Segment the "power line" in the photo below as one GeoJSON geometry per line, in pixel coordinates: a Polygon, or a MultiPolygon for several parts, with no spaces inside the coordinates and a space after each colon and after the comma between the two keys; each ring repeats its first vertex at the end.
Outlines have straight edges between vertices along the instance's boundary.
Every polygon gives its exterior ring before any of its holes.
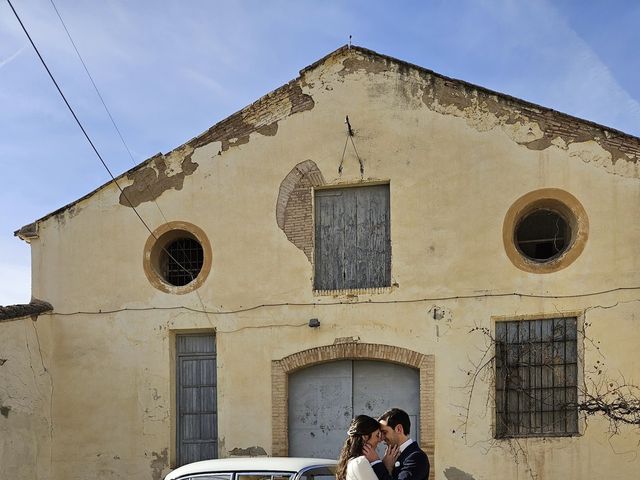
{"type": "Polygon", "coordinates": [[[70,33],[53,0],[50,0],[51,3],[78,57],[98,96],[116,131],[122,143],[127,151],[132,162],[136,164],[132,154],[126,142],[102,96],[91,74],[70,33]]]}
{"type": "MultiPolygon", "coordinates": [[[[75,51],[77,56],[81,63],[85,71],[111,122],[130,158],[133,164],[136,165],[136,162],[131,151],[126,142],[98,88],[73,38],[53,0],[50,1],[75,51]]],[[[192,282],[194,277],[190,270],[185,267],[164,247],[163,250],[178,266],[180,268],[190,275],[192,282]]],[[[157,208],[165,223],[169,223],[162,210],[156,200],[153,201],[157,208]]]]}
{"type": "MultiPolygon", "coordinates": [[[[73,109],[67,99],[32,39],[25,26],[10,0],[7,1],[24,32],[49,76],[73,117],[79,127],[103,166],[106,170],[114,183],[138,218],[153,238],[157,241],[158,239],[132,203],[118,182],[99,152],[73,109]]],[[[118,133],[120,133],[93,80],[62,19],[55,5],[51,2],[53,5],[81,61],[94,86],[118,133]]],[[[169,252],[163,247],[162,249],[168,256],[172,260],[183,270],[189,274],[193,281],[194,277],[191,271],[186,268],[169,252]]],[[[204,304],[197,290],[196,292],[204,310],[204,304]]],[[[166,223],[166,218],[156,203],[156,204],[166,223]]],[[[125,146],[131,155],[125,141],[125,146]]],[[[121,137],[123,142],[125,140],[121,137]]]]}
{"type": "MultiPolygon", "coordinates": [[[[124,138],[124,137],[116,123],[114,118],[94,80],[77,46],[58,9],[53,0],[50,1],[69,39],[72,46],[86,73],[110,120],[116,132],[128,154],[134,167],[137,163],[129,147],[124,138]]],[[[153,200],[156,206],[166,224],[168,221],[156,200],[153,200]]]]}
{"type": "Polygon", "coordinates": [[[150,228],[141,216],[121,187],[118,183],[115,177],[104,160],[71,106],[39,51],[10,0],[7,1],[24,32],[49,76],[80,129],[91,146],[94,152],[113,181],[136,215],[152,236],[155,236],[150,228]]]}

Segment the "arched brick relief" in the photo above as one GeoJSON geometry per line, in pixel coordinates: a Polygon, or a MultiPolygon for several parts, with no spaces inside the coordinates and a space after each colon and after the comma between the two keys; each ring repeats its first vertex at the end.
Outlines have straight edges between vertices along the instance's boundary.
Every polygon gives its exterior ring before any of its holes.
{"type": "Polygon", "coordinates": [[[293,244],[304,252],[308,259],[312,260],[313,244],[312,187],[324,185],[325,181],[316,164],[311,160],[305,160],[294,167],[281,182],[276,207],[276,220],[279,227],[293,244]]]}
{"type": "Polygon", "coordinates": [[[420,382],[420,419],[421,429],[419,443],[430,457],[432,473],[434,470],[435,425],[434,412],[435,388],[435,363],[433,355],[427,355],[397,346],[351,342],[323,346],[301,351],[272,362],[272,456],[288,456],[288,375],[298,370],[318,364],[340,360],[375,360],[395,363],[418,369],[420,382]]]}

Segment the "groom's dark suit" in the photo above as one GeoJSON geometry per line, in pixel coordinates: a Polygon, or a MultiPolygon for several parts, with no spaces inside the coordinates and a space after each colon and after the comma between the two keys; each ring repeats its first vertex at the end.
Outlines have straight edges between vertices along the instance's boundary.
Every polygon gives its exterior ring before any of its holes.
{"type": "Polygon", "coordinates": [[[390,475],[383,463],[379,462],[372,466],[379,480],[428,480],[430,466],[428,458],[425,452],[421,450],[417,443],[414,441],[407,446],[397,459],[394,467],[390,475]]]}

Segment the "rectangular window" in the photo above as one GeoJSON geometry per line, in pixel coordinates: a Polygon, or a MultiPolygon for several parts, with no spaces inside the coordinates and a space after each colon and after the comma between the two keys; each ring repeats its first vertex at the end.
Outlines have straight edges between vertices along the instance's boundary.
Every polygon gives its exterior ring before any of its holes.
{"type": "Polygon", "coordinates": [[[324,190],[316,190],[315,195],[315,275],[314,286],[316,290],[329,290],[370,288],[390,286],[391,282],[390,209],[389,185],[380,185],[324,190]]]}
{"type": "Polygon", "coordinates": [[[290,480],[293,475],[289,473],[280,473],[267,472],[263,473],[236,473],[236,480],[290,480]]]}
{"type": "Polygon", "coordinates": [[[495,345],[496,349],[496,438],[538,436],[566,436],[578,433],[577,394],[578,367],[577,362],[577,319],[573,317],[524,321],[502,321],[496,323],[495,345]]]}
{"type": "Polygon", "coordinates": [[[215,335],[209,334],[204,335],[176,335],[176,353],[177,361],[176,370],[177,392],[177,464],[182,465],[201,460],[217,458],[218,454],[217,423],[216,353],[215,335]]]}

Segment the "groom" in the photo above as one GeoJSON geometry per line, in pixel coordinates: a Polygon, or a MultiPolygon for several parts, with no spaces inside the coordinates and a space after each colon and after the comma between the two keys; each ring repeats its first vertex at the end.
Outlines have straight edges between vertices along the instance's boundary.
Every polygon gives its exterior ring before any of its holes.
{"type": "Polygon", "coordinates": [[[395,407],[386,412],[379,418],[380,428],[387,448],[381,461],[376,451],[365,444],[364,454],[371,464],[379,480],[428,480],[430,466],[428,458],[425,452],[421,450],[417,443],[409,437],[410,431],[410,419],[406,412],[395,407]]]}

